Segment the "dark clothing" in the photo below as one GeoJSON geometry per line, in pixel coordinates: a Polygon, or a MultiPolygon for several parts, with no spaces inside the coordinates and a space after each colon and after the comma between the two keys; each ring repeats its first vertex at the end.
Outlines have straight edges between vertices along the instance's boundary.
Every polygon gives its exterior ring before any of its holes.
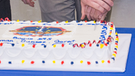
{"type": "Polygon", "coordinates": [[[0,0],[0,18],[6,19],[4,18],[8,17],[11,21],[11,11],[10,4],[10,0],[0,0]]]}

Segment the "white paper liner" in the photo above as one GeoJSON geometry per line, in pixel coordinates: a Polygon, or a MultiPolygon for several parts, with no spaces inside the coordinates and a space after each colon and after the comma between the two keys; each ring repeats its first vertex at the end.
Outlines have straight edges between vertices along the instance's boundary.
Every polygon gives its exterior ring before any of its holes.
{"type": "MultiPolygon", "coordinates": [[[[35,63],[33,65],[26,61],[25,64],[23,64],[20,62],[19,64],[18,61],[14,61],[12,64],[8,64],[9,59],[7,62],[7,60],[3,60],[1,64],[0,65],[0,69],[13,70],[33,70],[48,71],[83,71],[98,72],[124,72],[126,67],[128,52],[129,52],[129,48],[131,39],[131,34],[119,34],[118,52],[115,62],[110,64],[106,63],[102,64],[95,64],[87,65],[87,63],[85,64],[71,65],[69,61],[69,64],[64,64],[65,65],[57,64],[47,63],[47,60],[45,64],[41,63],[42,60],[35,60],[35,63]],[[14,63],[18,63],[18,64],[14,64],[14,63]]],[[[52,62],[51,60],[50,62],[52,62]]],[[[64,62],[66,63],[66,61],[64,62]]]]}

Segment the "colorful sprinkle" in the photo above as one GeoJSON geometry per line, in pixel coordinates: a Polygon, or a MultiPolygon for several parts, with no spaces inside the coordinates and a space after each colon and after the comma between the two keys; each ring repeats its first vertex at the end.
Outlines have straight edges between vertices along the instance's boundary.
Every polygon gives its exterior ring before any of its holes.
{"type": "Polygon", "coordinates": [[[62,66],[64,63],[64,61],[61,61],[62,66]]]}
{"type": "Polygon", "coordinates": [[[114,41],[117,43],[118,43],[118,41],[114,41]]]}
{"type": "Polygon", "coordinates": [[[56,44],[54,44],[53,46],[55,49],[56,45],[56,44]]]}
{"type": "Polygon", "coordinates": [[[118,35],[117,31],[115,34],[118,35]]]}
{"type": "Polygon", "coordinates": [[[118,46],[118,43],[116,43],[114,44],[118,46]]]}
{"type": "Polygon", "coordinates": [[[106,46],[109,44],[105,43],[103,44],[106,46]]]}
{"type": "Polygon", "coordinates": [[[114,51],[115,54],[117,54],[117,51],[114,51]]]}
{"type": "Polygon", "coordinates": [[[83,61],[83,60],[81,60],[80,62],[82,65],[83,61]]]}
{"type": "Polygon", "coordinates": [[[3,43],[0,43],[0,46],[3,46],[3,43]]]}
{"type": "Polygon", "coordinates": [[[18,19],[17,22],[20,22],[18,19]]]}
{"type": "Polygon", "coordinates": [[[106,61],[109,63],[110,63],[110,60],[106,61]]]}
{"type": "Polygon", "coordinates": [[[113,56],[116,57],[116,54],[114,52],[113,56]]]}
{"type": "Polygon", "coordinates": [[[60,22],[56,21],[57,24],[60,22]]]}
{"type": "Polygon", "coordinates": [[[26,44],[22,44],[22,47],[26,46],[24,45],[26,44]]]}
{"type": "Polygon", "coordinates": [[[110,36],[112,33],[109,33],[110,36]]]}
{"type": "Polygon", "coordinates": [[[96,23],[95,19],[93,22],[96,23]]]}
{"type": "Polygon", "coordinates": [[[22,63],[26,62],[24,61],[26,60],[22,60],[22,63]]]}
{"type": "Polygon", "coordinates": [[[95,45],[98,47],[99,47],[99,44],[95,45]]]}
{"type": "Polygon", "coordinates": [[[55,60],[52,61],[55,65],[56,61],[55,60]]]}
{"type": "Polygon", "coordinates": [[[89,46],[91,47],[92,45],[90,42],[89,46]]]}
{"type": "Polygon", "coordinates": [[[98,64],[98,61],[94,62],[97,64],[98,64]]]}
{"type": "Polygon", "coordinates": [[[71,65],[75,64],[73,63],[75,62],[71,61],[71,65]]]}
{"type": "Polygon", "coordinates": [[[115,58],[114,57],[110,58],[113,59],[115,62],[115,58]]]}
{"type": "Polygon", "coordinates": [[[103,60],[100,62],[104,63],[106,61],[103,60]]]}
{"type": "Polygon", "coordinates": [[[112,26],[110,29],[111,30],[113,30],[112,26]]]}
{"type": "Polygon", "coordinates": [[[88,61],[87,64],[90,65],[92,63],[88,61]]]}
{"type": "Polygon", "coordinates": [[[7,63],[12,64],[12,62],[10,61],[7,63]]]}
{"type": "Polygon", "coordinates": [[[101,50],[104,46],[104,44],[100,44],[100,45],[101,50]]]}
{"type": "Polygon", "coordinates": [[[119,41],[119,38],[114,39],[117,41],[119,41]]]}
{"type": "Polygon", "coordinates": [[[44,49],[45,48],[48,46],[44,45],[44,49]]]}
{"type": "Polygon", "coordinates": [[[118,46],[114,46],[117,48],[118,50],[118,46]]]}
{"type": "Polygon", "coordinates": [[[111,37],[111,35],[107,36],[110,37],[111,37]]]}
{"type": "Polygon", "coordinates": [[[87,22],[87,20],[84,21],[87,22]]]}
{"type": "Polygon", "coordinates": [[[36,45],[34,44],[32,46],[34,49],[36,45]]]}
{"type": "Polygon", "coordinates": [[[45,62],[43,59],[42,63],[44,64],[45,62]]]}
{"type": "Polygon", "coordinates": [[[117,50],[117,48],[114,48],[114,50],[117,50]]]}
{"type": "Polygon", "coordinates": [[[65,23],[68,23],[68,21],[65,21],[65,23]]]}
{"type": "Polygon", "coordinates": [[[81,48],[84,48],[86,46],[83,44],[81,44],[81,48]]]}
{"type": "Polygon", "coordinates": [[[34,64],[36,62],[32,61],[31,60],[31,64],[34,64]]]}
{"type": "Polygon", "coordinates": [[[40,23],[43,21],[41,20],[39,21],[37,22],[40,23]]]}
{"type": "Polygon", "coordinates": [[[63,47],[64,47],[64,44],[60,45],[63,47]]]}

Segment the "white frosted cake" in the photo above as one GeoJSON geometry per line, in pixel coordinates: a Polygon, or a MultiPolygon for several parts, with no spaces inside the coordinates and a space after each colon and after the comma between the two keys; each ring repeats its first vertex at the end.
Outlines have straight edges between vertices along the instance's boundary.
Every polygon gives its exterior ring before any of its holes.
{"type": "Polygon", "coordinates": [[[33,64],[40,64],[38,65],[44,64],[48,65],[52,64],[61,65],[78,65],[83,64],[87,65],[96,64],[103,64],[107,63],[109,64],[115,61],[116,56],[118,47],[118,35],[115,31],[115,27],[112,22],[108,22],[108,23],[102,21],[100,22],[91,21],[89,22],[84,21],[80,22],[73,21],[71,22],[65,21],[58,23],[59,22],[54,22],[50,23],[44,22],[21,21],[17,20],[19,21],[1,21],[0,24],[0,63],[11,64],[18,64],[23,65],[28,64],[32,65],[33,64]]]}

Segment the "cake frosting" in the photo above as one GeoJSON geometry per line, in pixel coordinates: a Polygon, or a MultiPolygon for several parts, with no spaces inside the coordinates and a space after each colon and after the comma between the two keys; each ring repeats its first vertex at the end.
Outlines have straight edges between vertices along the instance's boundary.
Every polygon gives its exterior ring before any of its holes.
{"type": "Polygon", "coordinates": [[[0,60],[4,62],[18,64],[28,64],[28,62],[32,64],[37,61],[37,62],[41,63],[64,64],[78,65],[79,64],[85,63],[89,65],[92,64],[98,64],[109,63],[114,62],[117,54],[118,44],[118,35],[115,30],[115,27],[112,22],[108,22],[102,21],[98,22],[92,21],[88,22],[84,21],[79,22],[73,21],[72,22],[64,21],[59,23],[57,22],[58,21],[49,23],[50,22],[44,22],[36,21],[38,22],[26,21],[18,21],[20,20],[14,21],[0,21],[0,60]]]}

